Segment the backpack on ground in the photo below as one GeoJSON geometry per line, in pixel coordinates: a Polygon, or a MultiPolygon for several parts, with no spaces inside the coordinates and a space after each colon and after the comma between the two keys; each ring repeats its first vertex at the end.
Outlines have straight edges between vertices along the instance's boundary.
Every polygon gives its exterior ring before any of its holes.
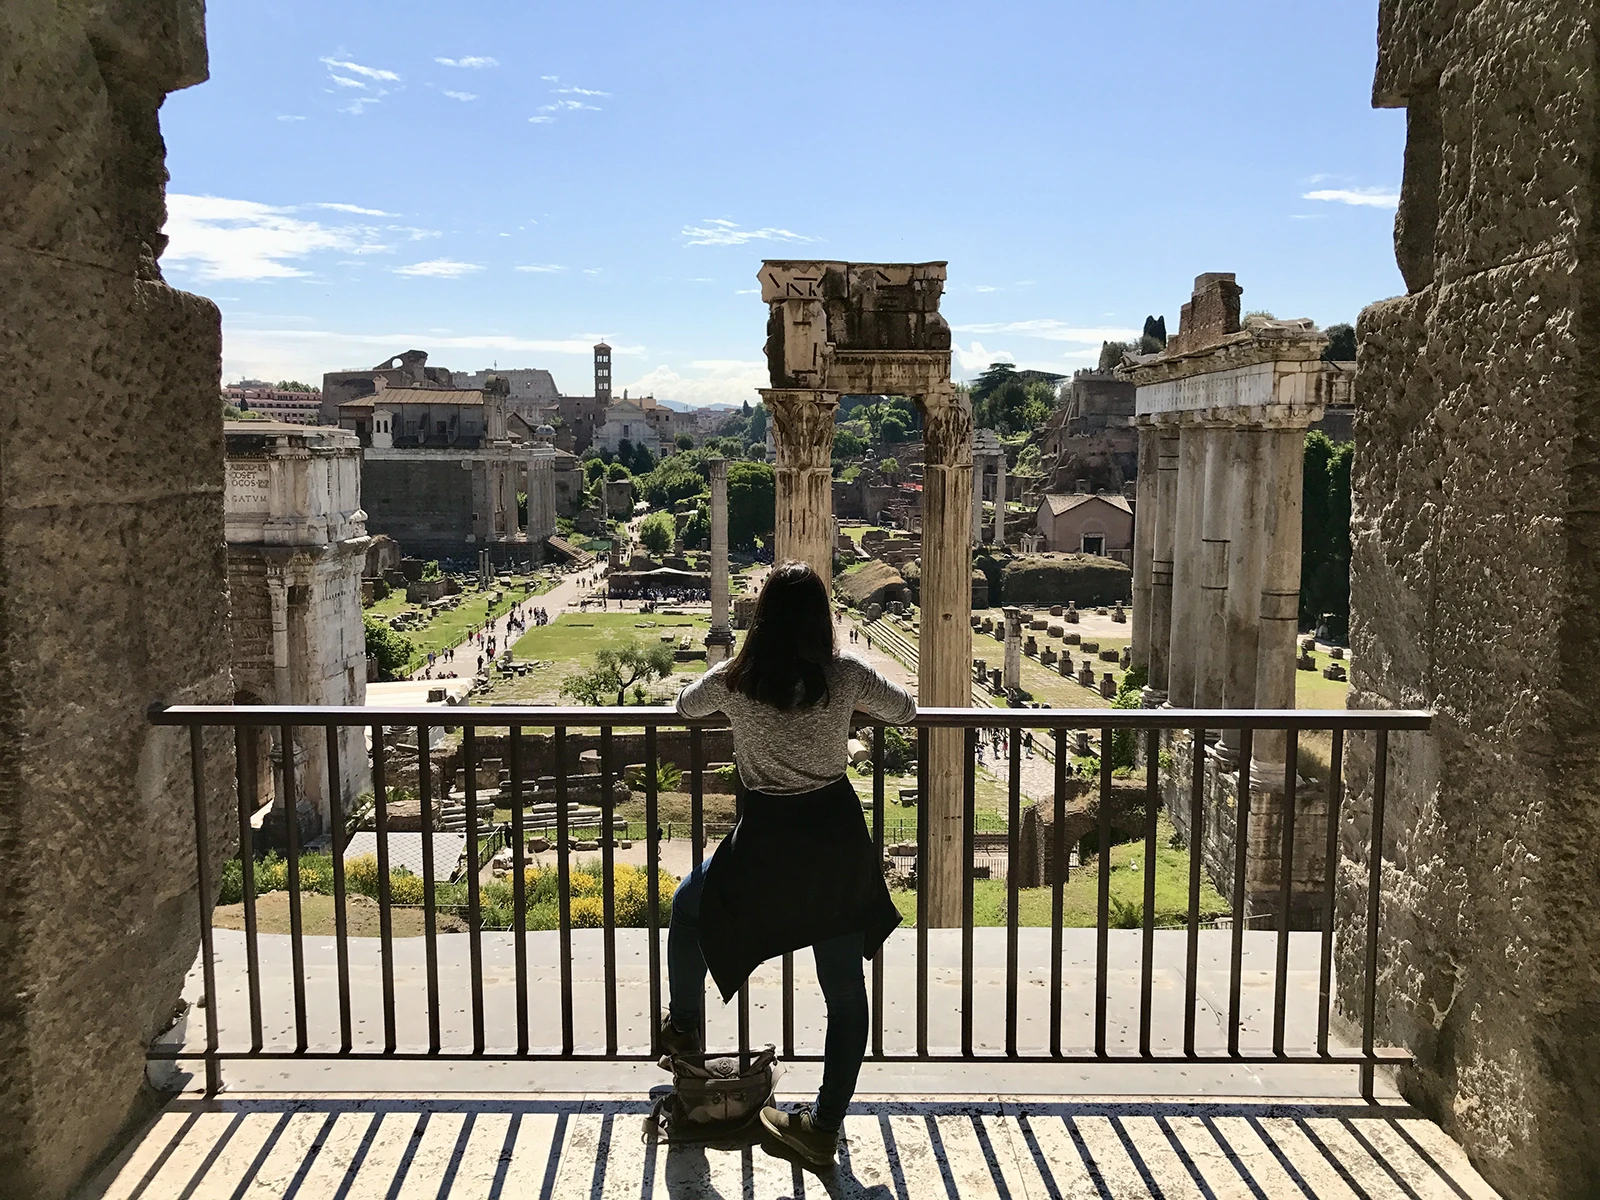
{"type": "Polygon", "coordinates": [[[673,1091],[657,1100],[649,1121],[657,1139],[669,1143],[692,1142],[706,1143],[737,1137],[755,1124],[762,1108],[773,1102],[775,1091],[776,1048],[770,1045],[761,1050],[732,1055],[707,1056],[703,1054],[679,1056],[663,1059],[662,1065],[673,1073],[673,1091]]]}

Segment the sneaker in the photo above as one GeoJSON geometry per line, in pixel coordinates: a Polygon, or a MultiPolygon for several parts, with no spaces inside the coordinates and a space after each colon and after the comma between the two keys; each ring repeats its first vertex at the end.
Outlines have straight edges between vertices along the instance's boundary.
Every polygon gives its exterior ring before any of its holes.
{"type": "Polygon", "coordinates": [[[774,1106],[764,1107],[760,1113],[761,1123],[776,1140],[814,1166],[825,1167],[834,1163],[840,1131],[819,1128],[812,1123],[811,1105],[800,1105],[793,1113],[787,1113],[774,1106]]]}
{"type": "Polygon", "coordinates": [[[698,1029],[680,1031],[672,1022],[669,1014],[663,1014],[658,1035],[658,1044],[662,1057],[666,1059],[700,1054],[702,1049],[698,1029]]]}

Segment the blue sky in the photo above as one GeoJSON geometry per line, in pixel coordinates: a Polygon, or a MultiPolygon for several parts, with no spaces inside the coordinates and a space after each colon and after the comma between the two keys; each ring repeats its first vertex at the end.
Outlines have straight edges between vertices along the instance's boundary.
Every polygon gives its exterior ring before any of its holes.
{"type": "Polygon", "coordinates": [[[413,346],[452,369],[545,366],[566,393],[591,391],[589,346],[602,335],[616,347],[616,385],[688,402],[740,402],[762,384],[765,311],[753,289],[762,257],[949,261],[944,311],[955,332],[957,377],[969,377],[996,358],[1061,372],[1092,364],[1100,342],[1163,312],[1172,330],[1196,273],[1235,270],[1246,306],[1331,324],[1402,288],[1390,239],[1404,136],[1404,113],[1370,109],[1376,14],[1372,0],[1315,3],[850,2],[424,3],[419,0],[216,0],[208,7],[211,81],[168,98],[161,118],[170,158],[168,280],[216,299],[224,315],[224,377],[319,378],[322,371],[366,366],[413,346]]]}

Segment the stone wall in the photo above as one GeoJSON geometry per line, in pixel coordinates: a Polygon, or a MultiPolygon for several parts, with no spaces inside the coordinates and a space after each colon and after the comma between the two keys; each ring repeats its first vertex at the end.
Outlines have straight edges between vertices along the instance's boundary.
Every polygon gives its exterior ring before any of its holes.
{"type": "MultiPolygon", "coordinates": [[[[196,0],[109,6],[84,0],[14,0],[0,10],[0,118],[7,164],[0,181],[0,428],[5,429],[0,509],[0,955],[0,1193],[42,1200],[63,1196],[145,1106],[144,1055],[148,1040],[168,1023],[199,942],[187,734],[149,726],[144,711],[152,701],[220,703],[231,699],[226,611],[219,313],[210,302],[169,288],[158,273],[165,171],[157,114],[165,93],[206,78],[203,6],[196,0]]],[[[212,746],[214,865],[227,841],[224,742],[212,746]]]]}
{"type": "MultiPolygon", "coordinates": [[[[1384,849],[1378,1040],[1410,1047],[1418,1061],[1400,1077],[1403,1093],[1461,1141],[1485,1177],[1508,1197],[1591,1197],[1600,1193],[1600,992],[1594,966],[1600,955],[1600,601],[1599,414],[1600,250],[1596,244],[1596,33],[1593,6],[1566,0],[1457,6],[1382,3],[1375,103],[1408,108],[1405,173],[1395,231],[1396,255],[1410,295],[1368,307],[1359,323],[1352,577],[1353,707],[1434,707],[1435,731],[1391,739],[1384,849]]],[[[1338,917],[1352,936],[1364,920],[1375,741],[1360,738],[1351,755],[1338,917]]],[[[1339,938],[1340,1001],[1347,1015],[1360,1016],[1360,939],[1339,938]]]]}
{"type": "Polygon", "coordinates": [[[398,541],[406,554],[427,558],[450,557],[475,557],[476,549],[468,539],[473,530],[473,473],[463,466],[464,458],[412,459],[375,458],[368,455],[362,467],[362,501],[369,533],[387,535],[398,541]]]}

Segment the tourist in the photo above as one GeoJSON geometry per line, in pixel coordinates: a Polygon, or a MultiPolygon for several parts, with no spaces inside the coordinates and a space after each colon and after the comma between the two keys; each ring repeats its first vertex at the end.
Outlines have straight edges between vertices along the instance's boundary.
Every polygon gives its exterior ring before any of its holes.
{"type": "Polygon", "coordinates": [[[1023,745],[1026,756],[1029,758],[1033,758],[1033,735],[1031,730],[1024,732],[1023,739],[1023,745]]]}
{"type": "Polygon", "coordinates": [[[826,587],[808,565],[788,562],[770,575],[757,601],[749,632],[734,659],[716,665],[680,693],[676,710],[690,719],[722,712],[731,724],[739,778],[746,789],[740,821],[711,856],[684,878],[673,899],[668,944],[670,1007],[660,1028],[660,1045],[667,1055],[697,1054],[708,969],[726,1004],[761,962],[811,945],[828,1015],[823,1074],[815,1105],[791,1112],[765,1107],[760,1120],[775,1138],[816,1166],[831,1163],[866,1048],[869,1016],[862,968],[899,922],[847,770],[851,715],[857,711],[891,725],[907,725],[916,715],[913,697],[860,660],[837,652],[826,587]]]}

